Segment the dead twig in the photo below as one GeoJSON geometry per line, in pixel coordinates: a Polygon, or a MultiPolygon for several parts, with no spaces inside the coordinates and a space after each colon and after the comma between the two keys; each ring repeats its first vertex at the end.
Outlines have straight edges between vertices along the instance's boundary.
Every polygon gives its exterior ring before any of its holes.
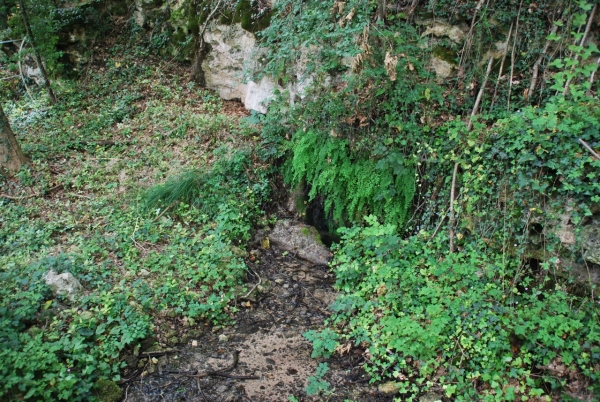
{"type": "MultiPolygon", "coordinates": [[[[597,7],[597,2],[593,7],[589,16],[584,34],[580,41],[579,45],[580,49],[584,44],[588,37],[597,7]]],[[[570,77],[565,84],[564,90],[563,91],[563,95],[567,95],[569,87],[571,81],[570,77]]],[[[572,73],[575,69],[576,65],[574,64],[571,69],[572,73]]],[[[579,57],[575,54],[575,61],[577,61],[579,57]]]]}
{"type": "Polygon", "coordinates": [[[242,300],[246,300],[252,293],[256,288],[256,287],[262,283],[262,279],[261,278],[252,268],[248,267],[249,270],[252,271],[253,274],[258,277],[259,280],[258,281],[247,294],[239,298],[242,300]]]}
{"type": "Polygon", "coordinates": [[[157,216],[152,220],[152,223],[156,222],[159,219],[168,211],[170,210],[170,208],[175,204],[173,203],[167,207],[157,216]]]}
{"type": "Polygon", "coordinates": [[[0,198],[5,198],[18,201],[25,199],[32,198],[40,196],[44,196],[45,194],[58,188],[63,186],[63,184],[59,184],[51,188],[40,193],[33,194],[25,196],[12,196],[2,193],[0,193],[0,198]]]}
{"type": "MultiPolygon", "coordinates": [[[[526,95],[526,101],[532,96],[536,86],[539,74],[539,69],[542,62],[546,54],[549,47],[551,41],[547,40],[544,47],[537,60],[533,68],[532,78],[529,89],[526,95]]],[[[557,32],[558,25],[554,24],[550,32],[550,36],[551,35],[557,32]]]]}
{"type": "Polygon", "coordinates": [[[500,69],[499,67],[498,77],[495,86],[494,92],[491,103],[490,110],[494,105],[497,98],[497,92],[499,83],[501,79],[504,67],[504,65],[508,52],[508,48],[510,41],[511,36],[514,22],[510,26],[506,41],[502,59],[501,60],[500,69]]]}
{"type": "Polygon", "coordinates": [[[472,127],[473,117],[476,115],[483,96],[488,79],[493,65],[494,57],[490,55],[490,57],[484,78],[477,96],[467,127],[467,131],[470,131],[472,127]]]}
{"type": "Polygon", "coordinates": [[[454,228],[455,222],[454,205],[456,178],[458,172],[459,164],[457,161],[454,166],[453,177],[452,182],[450,199],[449,216],[449,222],[450,228],[449,232],[450,242],[450,253],[454,253],[454,228]]]}
{"type": "Polygon", "coordinates": [[[517,20],[515,30],[515,35],[513,41],[513,45],[511,53],[511,68],[509,80],[509,88],[507,100],[507,110],[510,111],[510,99],[512,91],[512,87],[514,70],[515,58],[515,54],[516,46],[518,38],[519,22],[522,6],[523,0],[521,0],[517,16],[517,20]]]}
{"type": "Polygon", "coordinates": [[[578,140],[593,156],[599,160],[600,160],[600,155],[593,150],[585,141],[580,138],[578,140]]]}

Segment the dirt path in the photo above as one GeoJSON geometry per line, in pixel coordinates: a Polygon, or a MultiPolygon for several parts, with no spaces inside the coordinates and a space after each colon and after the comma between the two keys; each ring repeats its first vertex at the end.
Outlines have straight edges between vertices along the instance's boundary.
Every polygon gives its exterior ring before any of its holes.
{"type": "Polygon", "coordinates": [[[307,397],[305,391],[309,376],[314,374],[318,361],[311,358],[312,345],[301,336],[307,330],[320,328],[329,314],[327,308],[336,296],[332,287],[333,277],[326,266],[313,266],[272,247],[267,250],[255,250],[254,262],[247,262],[252,272],[248,282],[257,283],[260,275],[262,291],[254,301],[241,302],[235,325],[221,328],[197,327],[185,327],[176,318],[171,321],[172,332],[160,335],[158,341],[168,345],[168,338],[175,339],[172,331],[178,331],[179,339],[187,342],[176,346],[171,353],[164,355],[137,361],[137,371],[132,371],[131,380],[123,385],[127,401],[287,401],[292,394],[302,401],[322,400],[337,401],[392,401],[393,397],[379,393],[375,387],[369,385],[361,366],[364,360],[362,349],[352,349],[343,355],[328,360],[330,370],[324,378],[330,385],[327,395],[307,397]],[[203,375],[211,371],[219,371],[218,375],[203,375]],[[246,376],[254,379],[235,378],[246,376]],[[143,377],[136,373],[146,372],[143,377]],[[226,370],[236,363],[231,371],[226,370]]]}

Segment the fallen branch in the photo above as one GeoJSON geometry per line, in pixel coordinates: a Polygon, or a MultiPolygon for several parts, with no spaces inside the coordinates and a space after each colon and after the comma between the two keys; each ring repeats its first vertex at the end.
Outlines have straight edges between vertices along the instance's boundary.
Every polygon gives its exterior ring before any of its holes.
{"type": "Polygon", "coordinates": [[[514,72],[515,55],[516,45],[518,38],[519,22],[522,6],[523,0],[521,0],[517,16],[517,20],[515,30],[515,36],[513,40],[513,45],[511,53],[511,68],[509,80],[509,88],[507,100],[507,110],[510,111],[510,99],[512,91],[513,76],[514,72]]]}
{"type": "MultiPolygon", "coordinates": [[[[593,7],[590,14],[583,37],[582,37],[578,47],[582,48],[584,44],[588,37],[597,7],[597,2],[593,7]]],[[[571,80],[571,78],[569,78],[566,83],[563,91],[563,95],[567,95],[569,87],[571,80]]],[[[571,73],[573,73],[575,69],[576,65],[577,64],[574,64],[571,69],[571,73]]],[[[578,61],[578,55],[575,56],[575,61],[578,61]]]]}
{"type": "Polygon", "coordinates": [[[158,357],[170,354],[174,354],[179,352],[179,350],[177,349],[176,350],[160,351],[156,351],[142,352],[141,354],[148,357],[158,357]]]}
{"type": "Polygon", "coordinates": [[[256,288],[256,287],[262,283],[262,279],[261,278],[252,268],[248,267],[249,270],[257,276],[259,280],[258,281],[247,294],[239,298],[242,300],[244,300],[248,298],[256,288]]]}
{"type": "Polygon", "coordinates": [[[591,154],[599,160],[600,160],[600,155],[593,150],[585,141],[580,138],[578,140],[591,154]]]}
{"type": "Polygon", "coordinates": [[[58,188],[63,186],[63,184],[59,184],[51,188],[40,193],[28,195],[26,196],[12,196],[2,193],[0,193],[0,198],[5,198],[13,200],[17,200],[17,201],[25,199],[32,198],[40,196],[44,196],[45,194],[58,188]]]}
{"type": "MultiPolygon", "coordinates": [[[[533,68],[532,78],[529,89],[526,96],[527,101],[531,95],[532,96],[536,86],[539,74],[539,69],[544,57],[545,57],[551,41],[547,40],[544,47],[533,68]]],[[[550,35],[555,34],[559,25],[554,24],[550,32],[550,35]]]]}
{"type": "Polygon", "coordinates": [[[235,350],[233,354],[233,363],[228,367],[222,370],[214,371],[207,371],[203,373],[197,374],[190,374],[183,372],[178,372],[170,371],[170,373],[177,374],[188,377],[195,378],[202,378],[212,376],[216,376],[228,378],[233,379],[243,380],[248,379],[260,379],[260,377],[253,375],[247,376],[243,376],[227,374],[227,372],[231,371],[237,366],[239,359],[239,355],[240,351],[235,350]]]}
{"type": "Polygon", "coordinates": [[[450,201],[449,214],[449,221],[450,229],[449,233],[450,239],[450,253],[454,253],[454,228],[455,222],[454,205],[456,178],[458,170],[459,164],[457,161],[454,166],[453,177],[452,181],[450,201]]]}
{"type": "Polygon", "coordinates": [[[497,92],[499,83],[501,79],[504,67],[504,65],[508,52],[508,48],[510,41],[511,36],[514,22],[512,22],[508,33],[507,38],[504,49],[503,56],[501,60],[500,69],[499,67],[498,77],[495,86],[494,92],[491,103],[490,110],[494,105],[497,98],[497,92]]]}
{"type": "Polygon", "coordinates": [[[473,118],[477,113],[477,111],[481,102],[489,76],[492,68],[494,57],[490,55],[490,57],[484,78],[477,96],[467,127],[467,131],[471,131],[473,118]]]}

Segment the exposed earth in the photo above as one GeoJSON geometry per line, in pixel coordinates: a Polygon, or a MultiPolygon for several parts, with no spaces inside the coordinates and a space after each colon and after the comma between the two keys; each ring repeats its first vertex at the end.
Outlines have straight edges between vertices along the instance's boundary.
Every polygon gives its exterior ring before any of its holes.
{"type": "Polygon", "coordinates": [[[327,266],[316,266],[298,259],[293,255],[273,247],[266,249],[255,243],[255,248],[247,259],[249,289],[260,281],[259,292],[239,301],[235,324],[223,327],[212,327],[201,324],[191,325],[178,317],[157,319],[158,345],[148,349],[156,352],[142,352],[139,358],[128,357],[133,368],[126,370],[123,385],[125,401],[287,401],[291,395],[299,400],[360,401],[393,401],[393,396],[379,392],[376,387],[368,385],[368,377],[361,368],[366,359],[364,350],[347,345],[346,350],[328,360],[330,370],[323,379],[331,383],[327,394],[316,397],[305,396],[308,378],[314,374],[319,361],[311,358],[312,346],[302,335],[307,330],[320,328],[329,314],[328,307],[335,299],[336,294],[332,287],[334,279],[327,266]]]}

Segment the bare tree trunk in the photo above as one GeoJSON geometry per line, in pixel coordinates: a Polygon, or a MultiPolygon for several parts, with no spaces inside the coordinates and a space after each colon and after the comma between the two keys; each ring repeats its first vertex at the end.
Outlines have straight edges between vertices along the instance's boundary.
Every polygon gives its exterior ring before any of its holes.
{"type": "Polygon", "coordinates": [[[11,174],[18,172],[22,164],[26,164],[30,161],[23,153],[17,141],[11,128],[7,117],[4,112],[2,107],[0,105],[0,170],[4,170],[11,174]]]}
{"type": "Polygon", "coordinates": [[[41,56],[38,49],[36,45],[35,39],[30,25],[26,10],[24,5],[23,0],[19,0],[19,6],[27,34],[28,35],[33,49],[37,64],[42,74],[44,80],[44,84],[52,104],[56,104],[57,100],[53,92],[44,66],[42,62],[41,56]]]}
{"type": "Polygon", "coordinates": [[[202,64],[204,60],[210,49],[208,45],[204,39],[204,34],[206,30],[208,24],[211,20],[214,15],[218,10],[220,6],[222,0],[218,0],[214,8],[208,16],[202,28],[199,33],[198,38],[198,46],[194,60],[192,66],[192,80],[201,86],[205,86],[205,79],[204,72],[202,69],[202,64]]]}

